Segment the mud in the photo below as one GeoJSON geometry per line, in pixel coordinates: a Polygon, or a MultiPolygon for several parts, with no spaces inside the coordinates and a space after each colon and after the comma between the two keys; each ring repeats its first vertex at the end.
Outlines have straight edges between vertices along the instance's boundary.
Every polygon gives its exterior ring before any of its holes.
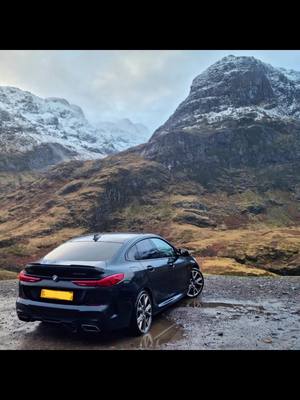
{"type": "Polygon", "coordinates": [[[212,276],[206,278],[206,284],[201,298],[190,300],[185,300],[170,312],[170,316],[173,320],[182,325],[184,329],[184,338],[179,340],[174,344],[169,344],[168,348],[173,349],[244,349],[248,350],[261,349],[280,349],[285,350],[300,349],[300,277],[256,278],[212,276]]]}
{"type": "Polygon", "coordinates": [[[205,287],[201,296],[197,299],[191,300],[185,299],[173,306],[162,314],[154,318],[153,325],[150,333],[142,337],[136,338],[130,337],[126,331],[97,334],[83,334],[73,333],[60,327],[44,324],[38,322],[26,323],[18,320],[15,311],[15,303],[17,292],[17,286],[16,281],[0,281],[0,349],[98,349],[102,350],[123,349],[262,349],[300,349],[300,277],[288,277],[270,278],[206,276],[205,287]]]}
{"type": "Polygon", "coordinates": [[[17,285],[15,281],[0,282],[0,349],[72,349],[109,350],[118,349],[122,350],[131,349],[155,349],[159,348],[166,343],[171,343],[181,339],[183,335],[181,326],[170,319],[166,318],[165,314],[161,314],[154,319],[151,332],[141,337],[131,337],[125,330],[99,334],[95,333],[73,333],[66,329],[56,325],[37,322],[26,323],[18,320],[15,311],[15,303],[17,292],[17,285]]]}

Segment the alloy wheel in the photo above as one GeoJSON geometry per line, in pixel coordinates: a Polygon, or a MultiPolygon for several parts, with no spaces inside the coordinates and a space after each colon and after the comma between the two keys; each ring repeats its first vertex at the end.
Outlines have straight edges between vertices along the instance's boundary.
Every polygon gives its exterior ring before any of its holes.
{"type": "Polygon", "coordinates": [[[201,292],[203,288],[204,284],[204,278],[202,274],[199,269],[195,268],[193,268],[191,274],[191,276],[187,293],[187,296],[191,298],[197,297],[201,292]]]}
{"type": "Polygon", "coordinates": [[[136,320],[137,326],[141,333],[143,333],[143,334],[148,332],[150,328],[152,320],[152,306],[150,297],[147,292],[142,292],[138,299],[136,311],[136,320]]]}

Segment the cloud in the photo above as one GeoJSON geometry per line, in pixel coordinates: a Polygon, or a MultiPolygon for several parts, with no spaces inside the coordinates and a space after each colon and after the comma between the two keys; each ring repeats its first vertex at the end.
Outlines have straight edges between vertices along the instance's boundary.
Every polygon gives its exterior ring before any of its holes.
{"type": "Polygon", "coordinates": [[[42,97],[52,96],[65,98],[72,103],[79,105],[84,111],[88,118],[94,121],[128,117],[134,121],[143,123],[153,130],[165,121],[187,95],[193,78],[218,59],[229,54],[242,55],[252,55],[276,66],[281,66],[300,70],[300,51],[256,51],[216,50],[212,51],[202,50],[157,50],[149,51],[145,50],[79,51],[32,51],[28,50],[16,51],[9,51],[1,50],[0,55],[0,84],[16,86],[22,89],[30,91],[42,97]]]}

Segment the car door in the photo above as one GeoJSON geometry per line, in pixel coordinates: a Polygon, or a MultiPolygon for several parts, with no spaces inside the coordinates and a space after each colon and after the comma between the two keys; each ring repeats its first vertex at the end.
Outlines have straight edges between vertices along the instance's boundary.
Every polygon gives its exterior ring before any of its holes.
{"type": "Polygon", "coordinates": [[[151,288],[155,303],[159,304],[163,302],[172,296],[173,285],[170,280],[170,267],[168,263],[168,258],[163,257],[159,257],[158,251],[151,239],[144,239],[135,244],[138,252],[137,256],[146,271],[150,282],[151,288]]]}
{"type": "Polygon", "coordinates": [[[188,266],[188,262],[187,257],[179,256],[174,248],[170,244],[163,240],[158,238],[152,238],[151,240],[155,245],[161,255],[167,258],[167,262],[169,267],[169,278],[172,289],[173,294],[184,292],[186,290],[190,275],[188,266]]]}

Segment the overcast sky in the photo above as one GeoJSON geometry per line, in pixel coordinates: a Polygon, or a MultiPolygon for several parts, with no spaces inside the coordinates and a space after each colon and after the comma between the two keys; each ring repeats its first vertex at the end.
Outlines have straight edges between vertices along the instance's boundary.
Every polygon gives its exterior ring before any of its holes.
{"type": "Polygon", "coordinates": [[[134,122],[140,122],[144,124],[152,131],[162,124],[173,112],[180,102],[184,100],[188,94],[192,79],[213,63],[228,54],[241,55],[251,55],[275,66],[300,70],[300,51],[255,51],[217,50],[207,51],[202,50],[192,51],[183,50],[157,51],[126,50],[100,51],[31,51],[27,50],[17,51],[9,51],[1,50],[0,55],[0,85],[12,85],[31,92],[42,97],[52,96],[66,98],[69,102],[79,105],[92,123],[98,120],[112,120],[116,118],[129,118],[134,122]]]}

